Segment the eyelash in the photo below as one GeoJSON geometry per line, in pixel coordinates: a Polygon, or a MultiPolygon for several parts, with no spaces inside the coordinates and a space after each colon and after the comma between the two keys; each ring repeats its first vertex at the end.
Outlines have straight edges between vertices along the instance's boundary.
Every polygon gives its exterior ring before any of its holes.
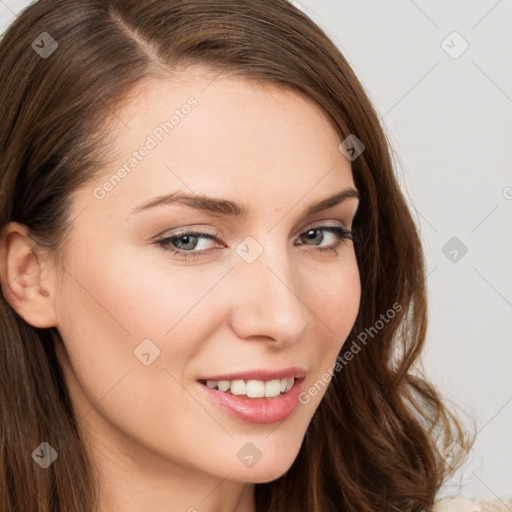
{"type": "MultiPolygon", "coordinates": [[[[190,255],[197,257],[207,256],[212,251],[216,249],[214,248],[199,251],[186,251],[175,248],[169,245],[171,241],[175,241],[185,236],[192,236],[214,240],[220,235],[194,231],[184,231],[174,235],[163,238],[154,242],[158,245],[166,252],[170,252],[174,255],[182,256],[186,257],[190,255]]],[[[337,255],[339,254],[336,250],[341,244],[345,243],[349,240],[354,240],[355,236],[355,230],[346,227],[342,225],[336,226],[319,226],[311,227],[301,234],[299,238],[310,231],[325,231],[335,234],[339,241],[334,246],[313,248],[307,252],[317,252],[326,253],[329,251],[337,255]]]]}

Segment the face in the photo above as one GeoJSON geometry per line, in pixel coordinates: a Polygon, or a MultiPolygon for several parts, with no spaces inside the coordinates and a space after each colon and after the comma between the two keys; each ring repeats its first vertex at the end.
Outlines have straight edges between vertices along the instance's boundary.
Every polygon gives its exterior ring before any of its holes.
{"type": "Polygon", "coordinates": [[[157,471],[196,473],[241,482],[268,482],[286,473],[296,457],[311,418],[326,391],[324,384],[315,395],[299,402],[299,393],[316,385],[334,362],[355,321],[359,309],[360,281],[354,247],[345,230],[350,228],[359,203],[355,196],[307,214],[308,208],[347,189],[355,190],[350,163],[338,149],[341,140],[316,104],[286,89],[227,76],[220,77],[189,71],[177,80],[145,80],[117,114],[116,161],[99,179],[78,190],[73,196],[72,231],[55,297],[57,327],[65,343],[58,352],[81,425],[95,447],[101,444],[112,454],[157,471]],[[206,201],[203,196],[224,202],[206,201]]]}

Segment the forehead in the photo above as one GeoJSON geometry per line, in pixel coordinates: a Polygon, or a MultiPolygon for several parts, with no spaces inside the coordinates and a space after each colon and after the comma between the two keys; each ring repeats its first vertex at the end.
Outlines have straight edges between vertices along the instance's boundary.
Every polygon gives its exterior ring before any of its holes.
{"type": "Polygon", "coordinates": [[[340,138],[326,115],[314,101],[284,86],[247,79],[243,77],[194,69],[167,79],[146,79],[130,92],[121,107],[117,109],[113,140],[116,160],[92,186],[97,187],[107,184],[108,193],[104,204],[134,206],[146,198],[177,190],[215,195],[251,203],[265,198],[274,204],[289,197],[296,200],[313,188],[332,191],[353,184],[350,164],[338,150],[340,138]]]}
{"type": "MultiPolygon", "coordinates": [[[[219,72],[201,68],[192,68],[165,79],[157,78],[145,79],[136,86],[117,111],[117,140],[125,150],[129,144],[136,147],[141,137],[156,133],[158,146],[194,148],[197,154],[204,153],[213,146],[222,146],[224,160],[228,162],[231,155],[238,155],[252,148],[254,154],[264,157],[278,147],[283,155],[289,149],[298,154],[325,150],[325,146],[337,145],[339,137],[322,109],[310,98],[286,85],[247,78],[233,73],[219,72]]],[[[277,151],[271,154],[274,161],[277,151]]]]}

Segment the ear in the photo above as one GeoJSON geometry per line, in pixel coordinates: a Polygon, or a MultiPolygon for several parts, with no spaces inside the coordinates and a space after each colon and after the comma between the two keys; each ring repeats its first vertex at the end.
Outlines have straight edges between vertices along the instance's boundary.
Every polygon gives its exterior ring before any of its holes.
{"type": "Polygon", "coordinates": [[[6,299],[16,312],[29,324],[38,328],[46,328],[56,326],[57,320],[54,305],[54,276],[45,263],[45,252],[28,234],[28,228],[22,224],[11,222],[4,226],[0,234],[0,279],[3,293],[6,299]]]}

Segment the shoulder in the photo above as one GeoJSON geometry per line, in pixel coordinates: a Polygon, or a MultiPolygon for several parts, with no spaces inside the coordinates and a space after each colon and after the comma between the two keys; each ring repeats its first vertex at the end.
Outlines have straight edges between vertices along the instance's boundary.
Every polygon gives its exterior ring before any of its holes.
{"type": "Polygon", "coordinates": [[[497,500],[493,501],[474,500],[461,497],[452,497],[448,498],[444,498],[436,502],[431,512],[508,512],[512,510],[512,500],[506,501],[497,500]]]}

